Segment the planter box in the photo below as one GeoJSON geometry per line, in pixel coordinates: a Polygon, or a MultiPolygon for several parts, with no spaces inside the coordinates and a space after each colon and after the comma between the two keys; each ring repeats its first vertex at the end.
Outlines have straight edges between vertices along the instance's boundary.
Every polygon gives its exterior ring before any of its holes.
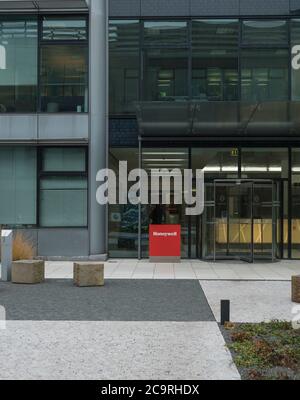
{"type": "Polygon", "coordinates": [[[292,302],[300,303],[300,276],[292,276],[292,302]]]}
{"type": "Polygon", "coordinates": [[[74,263],[73,275],[74,277],[74,284],[81,287],[96,286],[104,286],[104,264],[97,263],[83,262],[74,263]]]}
{"type": "Polygon", "coordinates": [[[12,264],[12,283],[29,284],[35,284],[43,282],[45,278],[45,274],[44,261],[36,260],[23,260],[19,261],[14,261],[12,264]]]}

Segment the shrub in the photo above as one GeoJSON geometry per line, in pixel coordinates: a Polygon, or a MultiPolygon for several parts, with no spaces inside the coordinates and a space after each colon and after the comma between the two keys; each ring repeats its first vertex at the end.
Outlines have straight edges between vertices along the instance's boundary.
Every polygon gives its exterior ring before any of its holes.
{"type": "Polygon", "coordinates": [[[33,244],[26,238],[25,238],[23,234],[19,232],[17,232],[14,238],[13,243],[13,261],[31,259],[33,258],[35,253],[33,244]]]}

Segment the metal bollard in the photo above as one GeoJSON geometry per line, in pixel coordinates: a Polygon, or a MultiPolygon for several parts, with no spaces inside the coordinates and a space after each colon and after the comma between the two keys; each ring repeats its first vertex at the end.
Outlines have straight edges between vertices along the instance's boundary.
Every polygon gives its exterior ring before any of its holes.
{"type": "Polygon", "coordinates": [[[1,235],[1,277],[2,281],[10,281],[11,279],[11,272],[12,258],[13,238],[13,234],[12,230],[2,230],[1,235]]]}
{"type": "Polygon", "coordinates": [[[221,325],[224,326],[226,322],[230,322],[230,300],[221,300],[221,325]]]}

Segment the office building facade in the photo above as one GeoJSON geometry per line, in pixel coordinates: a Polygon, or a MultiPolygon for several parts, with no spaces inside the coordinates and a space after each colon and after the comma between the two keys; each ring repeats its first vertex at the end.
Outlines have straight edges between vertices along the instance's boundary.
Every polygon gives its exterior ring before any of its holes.
{"type": "Polygon", "coordinates": [[[42,1],[0,1],[0,226],[23,230],[33,239],[39,256],[73,256],[148,257],[149,224],[181,224],[182,258],[239,258],[249,261],[263,259],[300,258],[300,0],[136,0],[42,1]],[[102,206],[96,202],[96,171],[107,166],[118,172],[119,161],[128,161],[128,171],[139,167],[148,171],[159,168],[176,169],[203,169],[205,173],[205,207],[202,216],[186,216],[183,205],[169,204],[160,206],[123,204],[102,206]]]}

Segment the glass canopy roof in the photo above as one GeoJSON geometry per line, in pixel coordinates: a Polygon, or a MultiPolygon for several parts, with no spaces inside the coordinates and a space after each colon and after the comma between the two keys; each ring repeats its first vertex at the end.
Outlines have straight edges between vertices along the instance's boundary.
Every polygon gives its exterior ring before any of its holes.
{"type": "Polygon", "coordinates": [[[0,9],[1,11],[5,10],[9,11],[26,10],[51,10],[55,9],[59,10],[66,9],[66,10],[73,9],[80,9],[84,10],[88,8],[85,0],[0,0],[0,9]]]}
{"type": "Polygon", "coordinates": [[[300,136],[300,102],[263,102],[259,103],[247,102],[198,102],[192,101],[190,102],[140,102],[136,104],[136,111],[139,128],[139,132],[141,136],[230,136],[300,136]]]}

